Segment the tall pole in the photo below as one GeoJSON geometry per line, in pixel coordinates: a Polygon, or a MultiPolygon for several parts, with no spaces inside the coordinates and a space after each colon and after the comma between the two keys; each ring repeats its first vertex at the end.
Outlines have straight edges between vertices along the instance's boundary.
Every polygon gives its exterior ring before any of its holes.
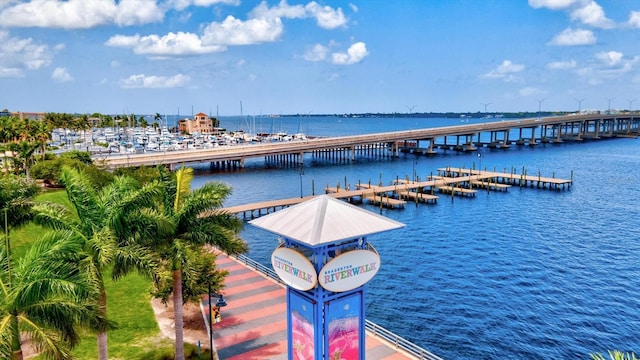
{"type": "Polygon", "coordinates": [[[546,98],[542,98],[544,99],[539,99],[537,100],[539,104],[538,111],[538,119],[540,119],[541,109],[541,105],[544,100],[546,100],[546,98]]]}
{"type": "Polygon", "coordinates": [[[581,103],[583,102],[584,98],[580,99],[575,99],[578,103],[579,105],[578,110],[578,114],[582,113],[581,112],[581,103]]]}
{"type": "Polygon", "coordinates": [[[628,111],[631,112],[632,110],[632,103],[635,102],[635,99],[630,99],[628,100],[629,102],[629,107],[628,111]]]}
{"type": "Polygon", "coordinates": [[[613,98],[609,98],[608,101],[608,114],[612,113],[611,112],[611,101],[615,99],[613,98]]]}
{"type": "MultiPolygon", "coordinates": [[[[300,198],[303,198],[303,184],[302,177],[304,174],[303,170],[303,166],[304,165],[300,164],[300,169],[299,173],[300,179],[300,198]]],[[[346,185],[345,183],[345,187],[346,189],[346,185]]]]}
{"type": "Polygon", "coordinates": [[[211,285],[209,282],[208,287],[208,297],[209,317],[209,325],[208,323],[209,331],[210,352],[210,360],[214,360],[213,353],[213,349],[212,328],[212,316],[211,295],[211,285]]]}
{"type": "Polygon", "coordinates": [[[487,114],[487,109],[488,105],[490,105],[493,103],[481,103],[484,107],[484,115],[486,118],[487,114]]]}

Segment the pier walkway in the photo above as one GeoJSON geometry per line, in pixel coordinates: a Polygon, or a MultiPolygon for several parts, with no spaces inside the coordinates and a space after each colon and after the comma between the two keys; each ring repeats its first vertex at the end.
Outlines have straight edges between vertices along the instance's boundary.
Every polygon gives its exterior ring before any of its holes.
{"type": "MultiPolygon", "coordinates": [[[[561,179],[553,177],[543,177],[539,175],[528,175],[525,169],[521,175],[514,171],[506,172],[485,171],[470,169],[447,167],[438,169],[438,175],[423,181],[413,181],[406,179],[397,179],[390,185],[373,185],[369,183],[357,183],[354,190],[337,187],[325,187],[325,193],[336,198],[343,199],[353,203],[359,203],[366,202],[388,208],[401,208],[409,201],[433,204],[437,203],[436,191],[456,196],[474,197],[477,192],[476,188],[482,188],[488,191],[505,191],[512,186],[527,187],[561,190],[570,188],[574,179],[561,179]]],[[[241,215],[244,219],[253,218],[311,199],[314,195],[297,198],[290,198],[226,207],[223,211],[241,215]]]]}
{"type": "MultiPolygon", "coordinates": [[[[217,253],[216,265],[219,269],[229,271],[229,275],[225,278],[225,288],[221,291],[228,305],[221,309],[221,321],[212,324],[212,328],[214,347],[220,360],[287,360],[286,288],[276,280],[277,275],[268,269],[256,263],[251,267],[237,258],[217,253]]],[[[366,360],[442,360],[441,358],[374,324],[367,320],[366,353],[366,360]]],[[[205,296],[200,305],[205,321],[209,327],[209,299],[205,296]]],[[[212,304],[218,299],[212,299],[212,304]]]]}

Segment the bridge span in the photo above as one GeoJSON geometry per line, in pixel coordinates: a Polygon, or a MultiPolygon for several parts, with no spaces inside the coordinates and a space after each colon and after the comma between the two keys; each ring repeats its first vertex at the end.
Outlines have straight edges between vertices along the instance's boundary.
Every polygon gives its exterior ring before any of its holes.
{"type": "Polygon", "coordinates": [[[452,149],[460,151],[474,151],[483,146],[498,148],[508,148],[511,144],[534,146],[540,143],[553,143],[617,137],[638,137],[640,130],[640,112],[619,114],[586,114],[499,121],[483,123],[347,136],[320,138],[298,141],[263,143],[244,145],[221,146],[210,149],[199,149],[176,151],[104,156],[100,155],[93,155],[94,162],[103,164],[109,168],[147,166],[165,164],[173,168],[181,164],[203,163],[220,164],[224,166],[243,167],[246,159],[261,157],[278,161],[288,161],[302,163],[305,153],[314,153],[320,156],[337,156],[354,160],[357,152],[384,154],[384,156],[398,156],[400,152],[432,155],[437,153],[436,149],[452,149]]]}

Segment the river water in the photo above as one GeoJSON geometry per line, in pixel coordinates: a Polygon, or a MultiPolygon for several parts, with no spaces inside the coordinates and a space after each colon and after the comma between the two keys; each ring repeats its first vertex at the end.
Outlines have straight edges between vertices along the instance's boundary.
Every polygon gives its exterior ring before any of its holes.
{"type": "MultiPolygon", "coordinates": [[[[210,170],[206,167],[196,167],[195,188],[210,180],[231,184],[234,192],[225,204],[229,206],[267,200],[322,193],[324,187],[365,182],[388,184],[397,177],[411,177],[414,173],[422,179],[443,167],[470,167],[522,172],[575,180],[571,189],[562,191],[514,187],[505,192],[480,191],[472,198],[453,198],[442,193],[436,205],[408,203],[404,209],[383,209],[365,204],[360,206],[406,224],[405,228],[369,237],[383,259],[380,271],[366,287],[367,318],[405,338],[446,359],[588,359],[590,353],[615,349],[640,353],[640,286],[638,224],[640,217],[640,139],[610,139],[606,140],[539,145],[534,148],[513,146],[506,150],[482,148],[472,153],[460,153],[450,150],[433,157],[403,154],[398,158],[359,158],[354,162],[335,164],[305,156],[304,168],[268,165],[262,160],[249,160],[244,169],[233,171],[210,170]]],[[[286,131],[290,134],[301,132],[315,136],[336,136],[464,124],[458,119],[304,117],[297,118],[253,119],[230,118],[220,120],[228,130],[251,129],[260,132],[286,131]]],[[[250,257],[270,267],[270,253],[278,245],[276,236],[246,224],[241,236],[250,244],[250,257]]],[[[468,123],[496,120],[472,119],[468,123]]]]}

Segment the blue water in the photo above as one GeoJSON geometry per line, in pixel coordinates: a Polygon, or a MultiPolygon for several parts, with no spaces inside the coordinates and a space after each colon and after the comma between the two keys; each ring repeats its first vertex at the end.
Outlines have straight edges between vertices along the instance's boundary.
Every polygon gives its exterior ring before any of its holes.
{"type": "MultiPolygon", "coordinates": [[[[570,190],[560,191],[513,187],[506,192],[480,192],[473,198],[452,198],[441,193],[436,205],[409,204],[403,209],[388,210],[368,205],[361,206],[404,223],[407,227],[368,238],[382,256],[380,273],[366,286],[367,318],[409,340],[446,359],[588,359],[590,353],[615,349],[640,353],[640,286],[638,224],[640,217],[640,139],[614,139],[576,143],[540,145],[534,148],[513,146],[507,150],[479,149],[480,156],[449,151],[434,157],[403,154],[397,159],[359,159],[355,163],[329,164],[306,156],[302,175],[299,168],[275,168],[266,166],[262,160],[249,161],[245,170],[212,172],[200,167],[194,186],[210,181],[228,182],[234,189],[227,206],[279,198],[322,193],[323,187],[367,182],[388,184],[397,177],[412,176],[414,170],[422,179],[442,167],[480,167],[498,171],[525,168],[527,173],[576,180],[570,190]]],[[[344,135],[461,124],[460,119],[369,119],[304,117],[255,120],[268,132],[274,122],[278,130],[321,136],[344,135]]],[[[242,236],[251,246],[249,256],[268,266],[271,253],[277,245],[276,236],[246,224],[242,236]]],[[[238,118],[223,120],[223,126],[235,130],[238,118]]]]}

